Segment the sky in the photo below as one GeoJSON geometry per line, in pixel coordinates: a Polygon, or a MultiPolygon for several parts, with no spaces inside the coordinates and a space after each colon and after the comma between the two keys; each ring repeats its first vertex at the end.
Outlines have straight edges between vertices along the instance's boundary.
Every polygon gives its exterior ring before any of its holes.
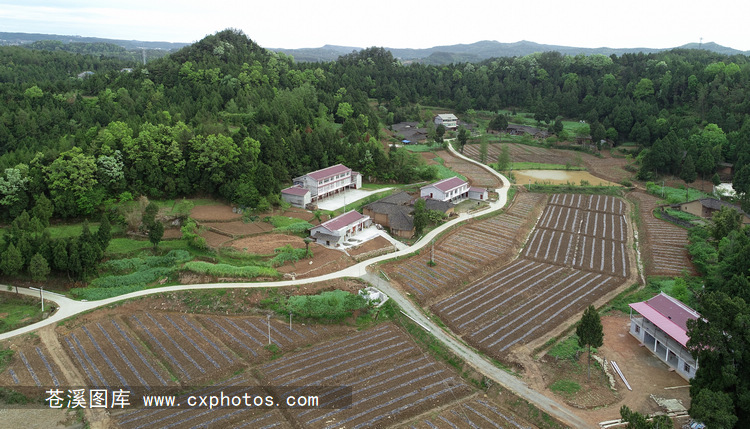
{"type": "Polygon", "coordinates": [[[750,14],[750,2],[743,0],[716,0],[705,2],[666,0],[632,0],[628,1],[574,0],[567,2],[552,0],[465,0],[461,1],[431,0],[373,1],[341,0],[183,0],[179,1],[163,0],[0,0],[0,32],[43,33],[144,41],[193,42],[227,28],[239,29],[261,46],[268,48],[315,48],[326,44],[356,47],[419,48],[492,40],[508,43],[524,40],[545,44],[593,48],[599,47],[622,48],[669,48],[695,42],[711,42],[741,50],[750,50],[750,35],[747,31],[747,18],[750,14]]]}

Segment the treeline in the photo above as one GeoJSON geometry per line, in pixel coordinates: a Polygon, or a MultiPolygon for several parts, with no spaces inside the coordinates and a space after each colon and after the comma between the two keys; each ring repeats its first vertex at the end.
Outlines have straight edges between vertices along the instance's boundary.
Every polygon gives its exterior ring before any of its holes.
{"type": "Polygon", "coordinates": [[[566,56],[554,52],[437,67],[418,64],[402,65],[382,48],[370,48],[329,63],[295,63],[291,57],[264,50],[239,31],[225,30],[161,59],[134,68],[132,74],[119,71],[133,63],[68,53],[9,48],[0,69],[0,172],[0,202],[7,210],[3,215],[8,221],[30,207],[33,195],[46,194],[54,203],[56,215],[67,217],[92,214],[101,204],[125,191],[160,198],[206,192],[246,207],[263,208],[278,202],[278,191],[295,176],[341,162],[359,171],[372,180],[405,182],[433,179],[436,171],[424,165],[420,157],[401,150],[383,150],[381,125],[406,120],[429,121],[420,105],[446,106],[459,112],[507,108],[533,112],[539,123],[552,125],[561,117],[586,119],[594,140],[606,137],[639,143],[640,178],[647,179],[659,174],[678,174],[689,180],[712,177],[721,162],[735,163],[737,190],[750,188],[749,67],[746,56],[727,56],[699,50],[677,50],[655,54],[566,56]],[[84,68],[96,72],[85,80],[70,77],[84,68]]]}
{"type": "MultiPolygon", "coordinates": [[[[85,79],[70,79],[67,72],[58,71],[64,84],[52,78],[0,87],[7,102],[0,106],[0,136],[5,154],[0,157],[0,202],[4,207],[3,217],[8,221],[30,207],[32,196],[46,194],[53,203],[57,217],[70,217],[94,214],[104,202],[115,200],[124,191],[160,198],[201,193],[221,197],[245,207],[262,209],[279,201],[279,190],[296,176],[337,163],[345,163],[373,180],[406,182],[435,179],[436,169],[427,167],[418,155],[399,150],[384,151],[380,138],[380,120],[369,104],[366,94],[340,86],[329,72],[319,69],[300,69],[290,57],[267,52],[238,31],[228,30],[209,37],[166,58],[152,62],[129,73],[119,72],[124,63],[101,63],[97,73],[85,79]]],[[[46,63],[28,62],[39,76],[53,76],[46,63]]],[[[38,52],[43,56],[63,53],[38,52]]]]}
{"type": "Polygon", "coordinates": [[[690,230],[690,244],[689,249],[696,267],[703,276],[705,288],[697,294],[701,319],[687,322],[689,339],[687,346],[700,365],[690,384],[691,404],[690,415],[712,428],[742,428],[750,426],[750,403],[747,396],[750,391],[750,336],[748,326],[750,316],[750,226],[742,226],[743,215],[738,211],[724,207],[714,215],[711,223],[706,227],[696,227],[690,230]]]}

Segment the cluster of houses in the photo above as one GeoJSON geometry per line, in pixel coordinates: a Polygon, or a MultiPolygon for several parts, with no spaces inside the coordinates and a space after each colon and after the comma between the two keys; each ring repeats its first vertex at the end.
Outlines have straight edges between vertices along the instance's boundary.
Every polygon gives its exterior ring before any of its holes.
{"type": "MultiPolygon", "coordinates": [[[[488,192],[486,188],[473,187],[461,178],[453,177],[421,187],[419,197],[413,196],[405,192],[400,192],[364,206],[363,213],[351,210],[310,229],[310,236],[318,243],[333,247],[340,247],[349,239],[375,223],[387,228],[392,235],[407,238],[413,237],[415,233],[413,218],[414,204],[418,198],[424,199],[427,210],[436,210],[449,216],[454,212],[455,204],[466,199],[484,201],[488,200],[488,192]]],[[[307,208],[311,203],[347,190],[361,188],[362,179],[360,174],[341,164],[337,164],[293,179],[293,185],[281,191],[282,199],[296,207],[307,208]]]]}

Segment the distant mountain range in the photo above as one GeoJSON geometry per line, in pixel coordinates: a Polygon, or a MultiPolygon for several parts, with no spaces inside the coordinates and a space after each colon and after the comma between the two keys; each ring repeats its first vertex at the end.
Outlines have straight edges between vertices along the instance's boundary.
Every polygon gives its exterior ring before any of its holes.
{"type": "MultiPolygon", "coordinates": [[[[649,48],[586,48],[540,44],[528,41],[522,41],[511,43],[503,43],[495,41],[482,41],[470,44],[461,44],[420,49],[404,49],[386,48],[397,58],[404,62],[419,62],[427,64],[439,65],[457,62],[476,62],[495,57],[506,57],[523,56],[539,52],[557,51],[565,55],[575,55],[582,54],[587,55],[602,54],[608,56],[614,54],[618,56],[627,53],[652,53],[674,49],[703,49],[727,55],[741,54],[750,56],[750,51],[742,51],[722,46],[712,42],[702,44],[692,43],[672,48],[659,49],[649,48]]],[[[319,48],[291,49],[278,49],[274,48],[270,50],[292,55],[298,61],[334,61],[338,56],[361,50],[363,48],[329,45],[319,48]]]]}
{"type": "MultiPolygon", "coordinates": [[[[406,63],[413,62],[436,65],[440,65],[458,62],[476,62],[495,57],[504,57],[523,56],[538,52],[556,51],[566,55],[592,55],[596,54],[611,55],[621,55],[627,53],[651,53],[674,49],[703,49],[727,55],[750,55],[750,51],[741,51],[711,42],[701,44],[695,43],[686,44],[678,47],[661,49],[645,48],[585,48],[540,44],[528,41],[522,41],[511,43],[503,43],[495,41],[480,41],[475,43],[440,46],[423,49],[403,49],[387,48],[395,57],[406,63]]],[[[42,34],[0,32],[0,45],[21,45],[43,40],[55,40],[67,43],[111,43],[130,50],[149,49],[158,49],[173,51],[189,45],[189,43],[179,43],[108,39],[89,37],[42,34]]],[[[363,48],[332,45],[326,45],[319,48],[286,49],[282,48],[266,48],[272,51],[285,53],[302,62],[324,62],[336,60],[340,56],[361,50],[363,48]]]]}

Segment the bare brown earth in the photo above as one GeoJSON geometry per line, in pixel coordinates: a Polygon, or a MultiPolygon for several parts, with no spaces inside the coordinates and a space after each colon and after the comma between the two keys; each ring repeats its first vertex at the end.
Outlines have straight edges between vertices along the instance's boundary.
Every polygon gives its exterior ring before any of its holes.
{"type": "Polygon", "coordinates": [[[215,205],[206,205],[196,206],[191,210],[190,217],[198,221],[226,221],[235,219],[240,220],[243,214],[234,213],[231,206],[221,204],[215,205]]]}
{"type": "Polygon", "coordinates": [[[305,248],[304,240],[300,237],[292,235],[278,234],[267,234],[258,236],[244,238],[232,241],[230,245],[237,250],[244,251],[248,253],[263,255],[268,255],[273,254],[275,249],[289,245],[295,248],[305,248]]]}

